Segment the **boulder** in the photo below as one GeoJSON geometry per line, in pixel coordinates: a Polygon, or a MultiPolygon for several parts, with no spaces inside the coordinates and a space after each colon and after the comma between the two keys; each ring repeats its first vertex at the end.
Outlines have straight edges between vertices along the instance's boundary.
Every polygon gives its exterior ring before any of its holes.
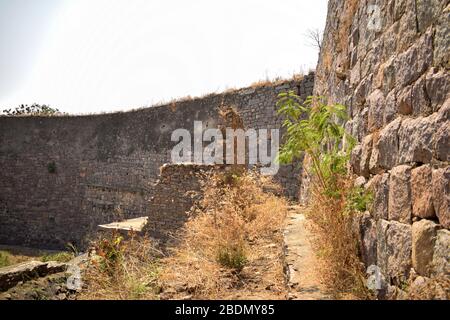
{"type": "Polygon", "coordinates": [[[389,193],[388,214],[389,220],[393,220],[409,224],[411,223],[411,213],[412,209],[411,202],[411,188],[410,184],[411,174],[411,167],[406,165],[402,165],[396,167],[391,170],[389,185],[389,193]]]}
{"type": "Polygon", "coordinates": [[[438,225],[430,220],[423,219],[417,222],[413,223],[412,228],[412,265],[417,273],[423,276],[430,276],[432,271],[432,265],[434,248],[436,236],[436,233],[438,229],[438,225]]]}
{"type": "Polygon", "coordinates": [[[414,216],[422,218],[434,218],[435,215],[432,198],[432,170],[430,165],[424,165],[411,170],[411,186],[412,208],[412,212],[414,216]]]}

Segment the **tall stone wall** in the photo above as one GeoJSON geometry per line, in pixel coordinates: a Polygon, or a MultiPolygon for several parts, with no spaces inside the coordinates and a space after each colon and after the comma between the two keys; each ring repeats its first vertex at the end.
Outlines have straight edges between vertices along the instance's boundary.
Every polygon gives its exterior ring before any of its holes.
{"type": "MultiPolygon", "coordinates": [[[[69,242],[83,247],[83,240],[97,225],[122,219],[148,215],[155,224],[155,233],[179,226],[177,219],[183,220],[183,211],[186,207],[184,198],[169,186],[171,202],[161,199],[161,192],[166,192],[161,185],[168,175],[160,176],[160,166],[170,162],[170,151],[176,143],[171,141],[171,132],[178,128],[189,129],[192,135],[195,120],[202,121],[207,128],[216,128],[219,122],[218,109],[221,105],[235,106],[242,118],[246,128],[280,128],[282,121],[276,114],[275,102],[280,92],[293,90],[304,97],[312,93],[314,77],[313,73],[301,79],[263,85],[168,104],[129,112],[83,116],[31,117],[0,117],[0,243],[33,246],[45,248],[63,248],[69,242]]],[[[276,179],[284,186],[286,195],[297,195],[299,166],[290,165],[281,167],[276,179]]],[[[167,174],[179,175],[176,170],[169,169],[167,174]]],[[[192,181],[193,190],[196,182],[192,181]]]]}
{"type": "Polygon", "coordinates": [[[315,79],[315,93],[327,96],[331,102],[338,102],[347,106],[350,119],[345,126],[360,142],[352,154],[351,164],[353,171],[366,180],[366,187],[374,192],[374,209],[360,217],[362,256],[367,266],[376,265],[381,272],[384,288],[388,291],[395,286],[402,286],[411,274],[424,277],[449,276],[450,272],[450,166],[450,103],[449,48],[450,8],[448,0],[330,0],[323,45],[315,79]]]}

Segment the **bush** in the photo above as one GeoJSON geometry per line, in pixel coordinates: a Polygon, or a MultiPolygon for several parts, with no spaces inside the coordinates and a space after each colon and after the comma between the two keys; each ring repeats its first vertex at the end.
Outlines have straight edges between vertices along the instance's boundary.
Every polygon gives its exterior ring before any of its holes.
{"type": "Polygon", "coordinates": [[[217,260],[222,266],[237,270],[238,271],[242,270],[247,260],[243,244],[235,244],[231,245],[225,245],[218,248],[217,260]]]}

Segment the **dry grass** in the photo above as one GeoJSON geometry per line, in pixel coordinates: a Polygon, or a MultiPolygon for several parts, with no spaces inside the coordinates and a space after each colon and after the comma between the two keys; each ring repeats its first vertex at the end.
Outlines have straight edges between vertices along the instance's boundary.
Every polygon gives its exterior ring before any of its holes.
{"type": "Polygon", "coordinates": [[[93,244],[95,252],[89,263],[83,273],[84,286],[82,291],[77,298],[84,300],[98,299],[107,300],[117,300],[156,299],[158,292],[157,279],[159,271],[158,258],[159,253],[153,246],[149,239],[131,237],[127,240],[123,240],[120,236],[116,235],[101,238],[93,244]]]}
{"type": "Polygon", "coordinates": [[[160,279],[166,293],[165,298],[182,298],[186,296],[193,299],[236,298],[264,298],[269,299],[284,298],[284,278],[282,258],[281,230],[287,210],[286,202],[274,195],[262,191],[262,185],[274,185],[269,180],[250,172],[233,171],[223,174],[214,174],[208,181],[204,188],[204,198],[185,227],[180,246],[174,249],[174,256],[163,259],[164,265],[160,279]]]}
{"type": "MultiPolygon", "coordinates": [[[[307,211],[307,216],[313,223],[311,227],[314,235],[313,244],[318,253],[318,256],[321,262],[320,266],[323,283],[327,284],[329,290],[338,298],[349,297],[365,299],[370,298],[370,294],[365,285],[365,280],[364,267],[360,260],[356,234],[354,233],[352,212],[347,210],[347,204],[349,200],[345,196],[336,198],[325,196],[319,192],[312,190],[311,201],[307,211]]],[[[353,181],[347,177],[338,182],[341,191],[348,190],[353,186],[353,181]]],[[[346,191],[341,193],[345,195],[346,191]]]]}

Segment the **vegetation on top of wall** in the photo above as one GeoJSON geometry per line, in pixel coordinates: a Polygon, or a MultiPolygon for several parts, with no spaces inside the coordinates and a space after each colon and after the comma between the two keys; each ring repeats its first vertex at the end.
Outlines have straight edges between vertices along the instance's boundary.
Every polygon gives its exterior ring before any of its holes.
{"type": "Polygon", "coordinates": [[[40,105],[35,103],[31,105],[22,104],[19,106],[15,108],[11,109],[4,109],[3,112],[6,116],[46,116],[59,115],[62,113],[56,108],[51,107],[48,105],[40,105]]]}
{"type": "Polygon", "coordinates": [[[351,151],[355,144],[355,139],[345,132],[342,124],[347,118],[346,107],[338,104],[332,105],[327,105],[322,97],[310,97],[302,104],[300,98],[294,92],[280,93],[278,103],[279,113],[287,117],[283,125],[287,130],[287,138],[279,154],[279,160],[283,163],[288,163],[305,153],[311,166],[303,166],[310,179],[311,201],[306,215],[313,223],[314,232],[319,236],[314,240],[319,256],[324,261],[323,276],[330,289],[338,295],[344,291],[366,299],[369,295],[365,285],[364,267],[360,260],[356,235],[353,228],[353,217],[357,212],[366,210],[371,201],[371,195],[366,193],[363,189],[354,187],[352,176],[347,171],[347,164],[349,160],[351,151]]]}

